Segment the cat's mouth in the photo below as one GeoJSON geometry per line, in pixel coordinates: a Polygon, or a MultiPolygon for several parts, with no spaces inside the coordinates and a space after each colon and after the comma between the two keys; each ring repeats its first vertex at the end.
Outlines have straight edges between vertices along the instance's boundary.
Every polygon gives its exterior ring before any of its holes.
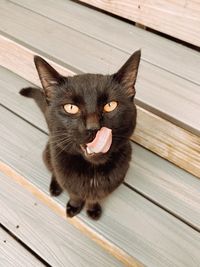
{"type": "Polygon", "coordinates": [[[93,141],[89,143],[81,145],[81,149],[82,149],[86,157],[91,157],[98,154],[103,154],[108,152],[111,146],[112,142],[112,130],[106,127],[102,127],[97,133],[93,141]]]}

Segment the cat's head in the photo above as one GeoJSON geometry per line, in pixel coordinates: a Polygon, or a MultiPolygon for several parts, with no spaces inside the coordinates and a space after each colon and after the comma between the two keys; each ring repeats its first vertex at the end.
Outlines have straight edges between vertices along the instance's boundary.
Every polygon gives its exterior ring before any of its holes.
{"type": "Polygon", "coordinates": [[[135,84],[137,76],[141,53],[139,50],[131,56],[125,64],[121,67],[119,71],[112,75],[88,74],[77,75],[72,77],[63,77],[41,57],[35,56],[34,60],[43,87],[44,93],[48,106],[47,118],[50,130],[50,141],[55,145],[72,154],[82,154],[85,159],[96,164],[102,163],[109,159],[113,151],[117,152],[128,140],[133,132],[136,122],[136,110],[134,102],[135,90],[135,84]]]}

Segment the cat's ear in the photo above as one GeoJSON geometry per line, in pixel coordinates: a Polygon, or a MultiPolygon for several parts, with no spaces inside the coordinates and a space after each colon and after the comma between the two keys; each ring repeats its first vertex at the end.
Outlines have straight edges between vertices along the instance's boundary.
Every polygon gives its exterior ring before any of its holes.
{"type": "Polygon", "coordinates": [[[115,73],[113,77],[115,81],[116,81],[122,85],[125,89],[130,97],[133,97],[135,94],[135,89],[134,87],[137,77],[138,70],[141,56],[141,50],[138,50],[132,55],[120,69],[117,73],[115,73]]]}
{"type": "Polygon", "coordinates": [[[55,88],[55,86],[57,86],[61,84],[63,77],[51,66],[42,58],[38,56],[34,56],[34,61],[39,77],[44,90],[45,95],[48,101],[50,100],[52,95],[55,88]]]}

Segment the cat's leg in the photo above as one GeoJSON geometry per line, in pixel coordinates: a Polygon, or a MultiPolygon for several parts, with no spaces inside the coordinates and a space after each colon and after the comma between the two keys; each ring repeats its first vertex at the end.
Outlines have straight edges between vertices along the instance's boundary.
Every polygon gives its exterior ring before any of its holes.
{"type": "Polygon", "coordinates": [[[51,162],[51,157],[49,148],[49,144],[48,142],[43,152],[43,159],[45,164],[47,168],[52,174],[51,181],[49,189],[51,195],[53,196],[57,196],[61,194],[63,190],[62,189],[58,183],[54,174],[53,173],[53,168],[51,162]]]}
{"type": "Polygon", "coordinates": [[[54,196],[58,196],[62,193],[63,189],[62,189],[56,180],[55,176],[53,175],[52,174],[51,181],[49,189],[51,195],[54,196]]]}
{"type": "Polygon", "coordinates": [[[89,201],[86,205],[87,205],[87,215],[91,218],[95,220],[97,220],[101,217],[102,211],[102,209],[99,203],[98,202],[94,202],[89,201]]]}
{"type": "Polygon", "coordinates": [[[50,172],[53,172],[53,168],[51,162],[51,156],[49,146],[49,142],[47,142],[46,146],[43,152],[43,160],[47,168],[50,172]]]}
{"type": "Polygon", "coordinates": [[[66,211],[68,217],[72,217],[78,214],[83,208],[85,203],[84,200],[83,200],[79,197],[75,195],[71,194],[70,195],[70,199],[67,204],[66,211]]]}

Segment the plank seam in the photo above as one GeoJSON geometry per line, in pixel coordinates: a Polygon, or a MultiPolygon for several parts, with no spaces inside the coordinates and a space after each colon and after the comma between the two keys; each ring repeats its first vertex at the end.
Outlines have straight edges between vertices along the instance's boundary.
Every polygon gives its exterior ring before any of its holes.
{"type": "Polygon", "coordinates": [[[9,235],[18,243],[23,247],[37,259],[43,264],[44,264],[44,266],[50,267],[52,266],[41,257],[33,250],[28,246],[19,238],[14,234],[7,228],[1,223],[0,224],[0,228],[1,228],[9,235]]]}
{"type": "MultiPolygon", "coordinates": [[[[108,46],[116,49],[128,55],[126,56],[130,56],[131,54],[129,51],[122,49],[118,47],[117,46],[102,40],[98,38],[86,33],[76,29],[61,22],[55,20],[51,18],[29,8],[12,1],[9,1],[13,4],[31,12],[36,14],[53,22],[59,24],[80,34],[86,36],[99,42],[108,46]]],[[[163,70],[175,76],[192,83],[196,85],[200,85],[200,83],[194,81],[171,71],[168,69],[154,63],[153,63],[146,59],[142,58],[141,60],[155,67],[163,70]]],[[[154,33],[149,32],[149,33],[154,35],[154,33]]],[[[160,38],[164,38],[158,35],[156,36],[159,36],[160,38]]],[[[130,21],[126,23],[129,23],[130,25],[130,21]]],[[[108,16],[111,14],[107,14],[108,16]]],[[[79,3],[82,4],[82,3],[83,2],[79,3]]],[[[90,6],[88,7],[93,7],[91,6],[90,6]]],[[[135,27],[134,24],[133,26],[135,27]]],[[[132,52],[134,52],[133,50],[132,52]]]]}
{"type": "Polygon", "coordinates": [[[51,209],[58,215],[67,221],[99,245],[105,250],[106,250],[112,255],[128,267],[143,267],[143,264],[136,259],[132,256],[131,256],[122,249],[114,244],[110,241],[84,223],[81,219],[77,217],[71,218],[66,218],[66,214],[65,210],[62,205],[54,200],[44,192],[31,183],[24,177],[15,170],[0,160],[0,171],[14,180],[32,194],[36,197],[43,203],[51,209]]]}
{"type": "Polygon", "coordinates": [[[68,70],[68,73],[69,71],[71,75],[74,75],[74,73],[78,74],[82,74],[84,72],[72,66],[67,64],[60,60],[54,57],[49,54],[48,54],[41,50],[34,47],[27,43],[20,40],[5,32],[0,29],[0,36],[4,39],[6,39],[12,42],[17,44],[17,45],[21,47],[27,51],[28,50],[33,52],[33,54],[41,54],[49,60],[47,61],[52,61],[56,64],[58,65],[63,69],[68,70]]]}
{"type": "Polygon", "coordinates": [[[32,126],[33,127],[35,128],[46,135],[47,135],[49,134],[42,129],[36,125],[27,120],[23,117],[17,113],[7,107],[1,103],[0,104],[1,108],[2,107],[16,116],[32,126]]]}
{"type": "Polygon", "coordinates": [[[126,182],[124,182],[124,185],[138,194],[155,205],[163,210],[173,216],[177,219],[181,221],[181,222],[185,224],[197,232],[200,233],[200,228],[197,227],[191,223],[179,216],[175,213],[171,211],[170,210],[163,206],[158,202],[149,197],[145,194],[132,186],[126,182]]]}

